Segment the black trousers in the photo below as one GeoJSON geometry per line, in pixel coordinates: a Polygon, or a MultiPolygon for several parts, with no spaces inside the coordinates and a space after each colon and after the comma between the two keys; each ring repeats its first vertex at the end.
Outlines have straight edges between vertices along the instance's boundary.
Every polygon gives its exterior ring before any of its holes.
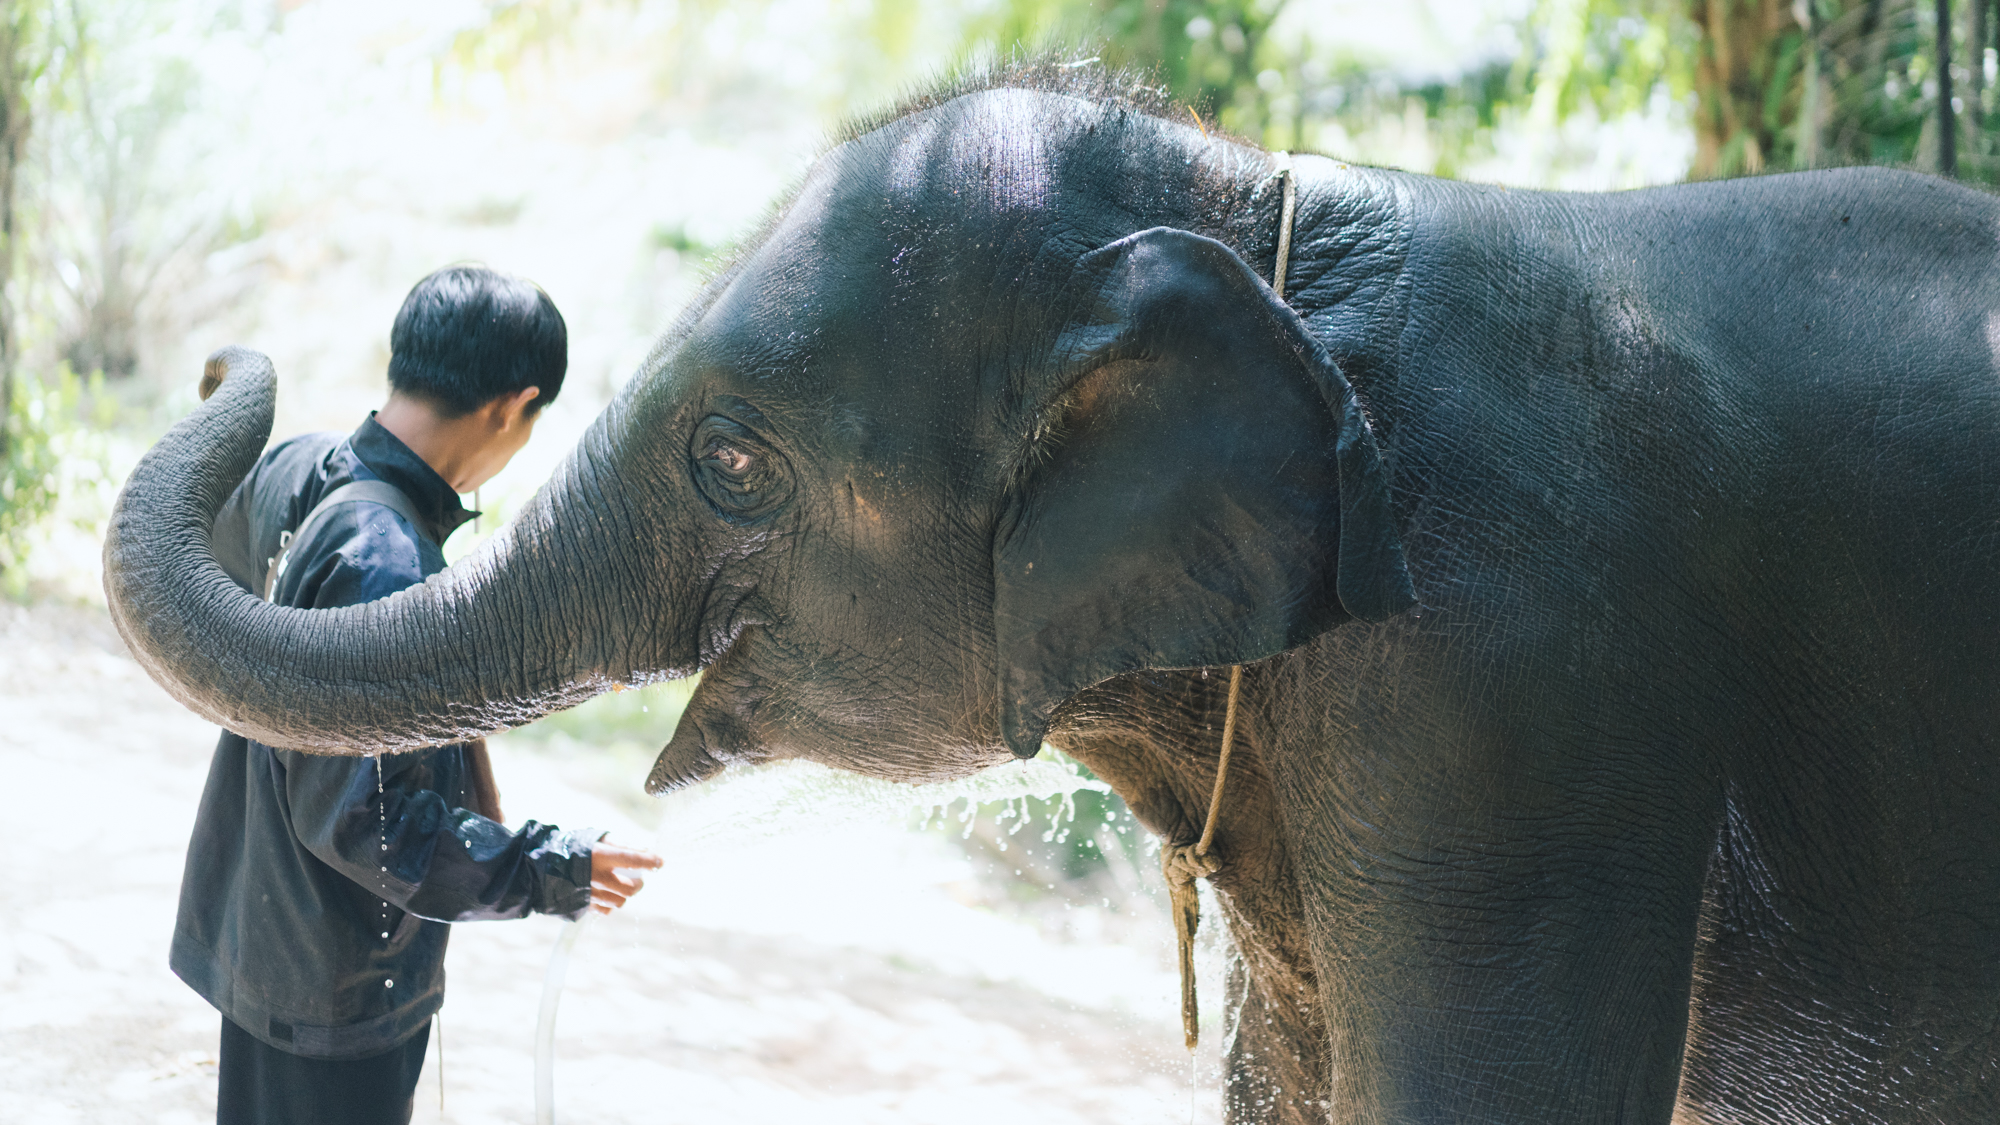
{"type": "Polygon", "coordinates": [[[217,1125],[407,1125],[413,1114],[413,1099],[429,1039],[429,1024],[405,1043],[380,1055],[354,1060],[337,1061],[296,1056],[263,1043],[226,1018],[222,1018],[217,1125]]]}

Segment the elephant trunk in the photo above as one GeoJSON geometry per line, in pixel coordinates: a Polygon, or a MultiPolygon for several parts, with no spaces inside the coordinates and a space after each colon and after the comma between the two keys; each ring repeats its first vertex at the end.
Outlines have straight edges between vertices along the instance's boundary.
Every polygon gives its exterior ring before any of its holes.
{"type": "Polygon", "coordinates": [[[685,674],[695,669],[693,627],[653,619],[684,600],[658,596],[666,552],[642,538],[646,473],[624,474],[630,409],[623,399],[600,417],[559,472],[508,530],[473,556],[431,579],[375,603],[338,609],[302,610],[268,604],[242,590],[217,564],[209,543],[213,516],[254,463],[270,434],[276,383],[268,358],[242,348],[212,356],[203,386],[216,392],[144,456],[119,496],[104,549],[106,592],[116,624],[137,659],[179,702],[231,730],[271,745],[335,754],[403,750],[469,739],[533,720],[618,685],[685,674]]]}

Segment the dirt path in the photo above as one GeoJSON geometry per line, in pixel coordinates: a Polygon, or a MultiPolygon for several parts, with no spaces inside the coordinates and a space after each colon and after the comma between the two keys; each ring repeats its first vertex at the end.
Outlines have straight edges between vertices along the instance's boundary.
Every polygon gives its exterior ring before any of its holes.
{"type": "MultiPolygon", "coordinates": [[[[1164,936],[1143,947],[1047,940],[1030,923],[959,904],[950,889],[970,876],[965,859],[939,839],[864,823],[808,838],[717,839],[678,854],[623,916],[592,921],[581,935],[561,1006],[557,1100],[562,1120],[598,1122],[1104,1123],[1186,1121],[1190,1105],[1164,936]]],[[[218,1016],[165,968],[184,848],[215,732],[171,701],[129,660],[101,612],[0,606],[0,771],[13,795],[10,876],[0,887],[0,1122],[43,1125],[212,1121],[218,1016]]],[[[442,1015],[445,1107],[440,1112],[436,1040],[418,1094],[417,1122],[531,1122],[532,1040],[543,969],[561,922],[539,919],[456,929],[449,956],[450,998],[442,1015]]],[[[568,786],[556,762],[500,743],[496,763],[511,815],[607,827],[643,843],[653,838],[603,797],[568,786]]],[[[1212,1059],[1205,1058],[1200,1120],[1216,1119],[1212,1059]]]]}

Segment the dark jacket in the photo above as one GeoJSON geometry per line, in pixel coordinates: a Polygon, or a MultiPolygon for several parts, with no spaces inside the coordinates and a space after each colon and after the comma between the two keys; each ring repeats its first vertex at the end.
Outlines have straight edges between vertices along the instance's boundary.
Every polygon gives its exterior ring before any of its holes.
{"type": "MultiPolygon", "coordinates": [[[[470,811],[465,750],[456,745],[380,758],[319,756],[271,748],[225,731],[218,743],[188,852],[170,961],[174,972],[237,1025],[274,1047],[306,1056],[343,1060],[380,1054],[417,1033],[442,1003],[448,922],[519,917],[535,912],[577,917],[589,905],[590,832],[567,833],[529,820],[518,833],[470,811]]],[[[380,479],[402,490],[430,526],[418,528],[379,503],[333,508],[309,541],[297,542],[272,600],[295,607],[331,607],[375,601],[444,568],[440,541],[470,516],[444,479],[371,417],[351,435],[317,434],[294,438],[269,450],[222,509],[213,526],[216,557],[245,590],[259,590],[282,531],[296,528],[321,497],[353,479],[380,479]]]]}

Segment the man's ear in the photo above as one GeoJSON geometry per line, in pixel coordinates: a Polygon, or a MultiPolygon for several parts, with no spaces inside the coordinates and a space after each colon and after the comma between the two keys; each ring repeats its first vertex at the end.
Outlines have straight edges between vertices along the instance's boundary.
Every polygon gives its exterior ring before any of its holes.
{"type": "Polygon", "coordinates": [[[539,400],[540,388],[534,384],[508,394],[497,400],[503,424],[501,428],[507,429],[533,419],[543,404],[539,400]]]}
{"type": "Polygon", "coordinates": [[[1063,391],[1042,404],[1040,432],[994,545],[1002,734],[1016,755],[1034,755],[1058,704],[1110,676],[1141,670],[1219,666],[1256,661],[1302,644],[1343,620],[1380,620],[1415,603],[1379,450],[1347,379],[1298,317],[1227,246],[1187,232],[1155,227],[1097,250],[1083,260],[1084,312],[1062,336],[1055,359],[1063,391]]]}

